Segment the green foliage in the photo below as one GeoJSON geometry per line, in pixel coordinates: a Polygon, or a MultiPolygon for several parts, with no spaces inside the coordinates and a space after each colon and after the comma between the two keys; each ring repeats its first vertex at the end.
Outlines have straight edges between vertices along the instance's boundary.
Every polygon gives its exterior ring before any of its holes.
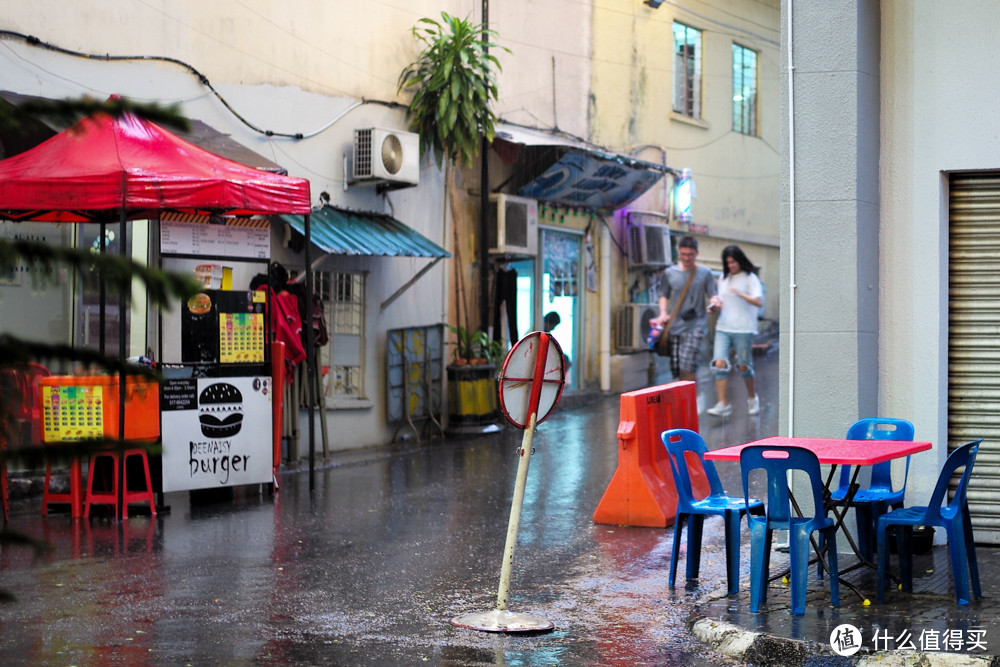
{"type": "Polygon", "coordinates": [[[89,98],[58,100],[34,100],[25,102],[17,106],[11,117],[0,112],[0,128],[9,128],[16,127],[18,119],[26,116],[49,119],[65,126],[71,126],[81,119],[99,112],[118,117],[127,112],[132,113],[145,119],[176,130],[187,131],[191,128],[188,119],[179,114],[177,105],[166,107],[156,104],[138,103],[123,97],[117,97],[101,102],[89,98]]]}
{"type": "Polygon", "coordinates": [[[501,69],[499,62],[487,49],[498,46],[486,40],[494,36],[496,32],[442,12],[442,23],[424,17],[410,31],[425,48],[415,61],[404,69],[398,80],[398,91],[413,89],[414,96],[409,105],[410,129],[419,133],[422,150],[434,149],[438,167],[443,158],[470,167],[479,150],[481,139],[493,141],[496,118],[490,107],[490,101],[498,99],[496,75],[501,69]]]}
{"type": "Polygon", "coordinates": [[[453,353],[455,359],[461,359],[467,361],[475,359],[484,359],[488,363],[498,368],[505,356],[506,348],[504,341],[497,341],[492,339],[487,332],[480,329],[470,332],[462,327],[456,327],[446,323],[445,325],[455,336],[455,340],[447,343],[454,346],[453,353]]]}

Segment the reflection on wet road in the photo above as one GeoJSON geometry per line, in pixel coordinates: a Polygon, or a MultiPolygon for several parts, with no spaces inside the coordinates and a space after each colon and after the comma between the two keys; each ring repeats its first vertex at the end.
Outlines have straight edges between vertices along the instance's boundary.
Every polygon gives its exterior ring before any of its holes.
{"type": "MultiPolygon", "coordinates": [[[[617,397],[573,410],[559,410],[537,429],[510,589],[509,609],[552,620],[556,631],[531,635],[496,635],[452,627],[448,622],[454,615],[494,609],[521,434],[512,428],[488,437],[396,446],[338,458],[317,473],[314,493],[308,493],[308,474],[285,472],[276,498],[248,487],[212,498],[168,493],[169,513],[116,523],[101,519],[73,521],[63,514],[42,519],[38,498],[16,503],[10,526],[51,543],[54,549],[36,560],[26,548],[4,547],[0,554],[0,586],[19,596],[17,602],[0,607],[0,661],[4,664],[254,664],[409,665],[683,665],[732,664],[694,640],[684,625],[699,596],[716,589],[726,575],[720,524],[707,521],[701,580],[672,591],[666,585],[672,530],[595,525],[590,517],[617,465],[617,397]]],[[[712,423],[703,415],[703,431],[713,448],[751,436],[774,434],[776,411],[772,393],[761,418],[712,423]]],[[[736,492],[740,486],[735,473],[723,482],[736,492]]],[[[761,394],[768,399],[767,379],[760,380],[761,394]]]]}

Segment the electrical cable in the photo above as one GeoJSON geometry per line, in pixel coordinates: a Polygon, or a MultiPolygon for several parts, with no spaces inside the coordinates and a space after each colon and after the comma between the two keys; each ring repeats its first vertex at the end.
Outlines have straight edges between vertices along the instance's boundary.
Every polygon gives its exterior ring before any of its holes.
{"type": "Polygon", "coordinates": [[[130,61],[160,62],[176,65],[194,75],[202,85],[206,87],[233,116],[251,130],[268,137],[281,137],[299,140],[313,137],[329,128],[349,112],[362,105],[369,104],[382,105],[390,108],[407,109],[406,105],[400,103],[381,100],[361,99],[318,130],[307,133],[287,133],[264,129],[253,124],[232,107],[228,101],[215,88],[206,76],[193,66],[179,59],[167,56],[131,55],[120,56],[105,54],[90,54],[69,49],[46,42],[34,36],[14,31],[0,29],[0,39],[19,39],[32,46],[49,50],[58,53],[86,59],[114,62],[130,61]]]}

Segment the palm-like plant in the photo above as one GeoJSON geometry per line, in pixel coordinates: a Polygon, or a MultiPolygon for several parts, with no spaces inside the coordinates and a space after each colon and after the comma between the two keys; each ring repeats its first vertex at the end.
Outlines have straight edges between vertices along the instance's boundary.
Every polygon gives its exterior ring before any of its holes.
{"type": "Polygon", "coordinates": [[[404,69],[398,80],[398,91],[413,89],[415,95],[409,105],[410,129],[419,133],[422,150],[434,149],[439,167],[444,156],[450,161],[469,167],[478,153],[481,139],[493,141],[496,118],[490,107],[491,100],[499,99],[495,73],[501,70],[499,62],[487,50],[498,45],[487,41],[496,34],[481,24],[477,25],[442,12],[442,23],[428,18],[420,19],[410,32],[425,47],[414,62],[404,69]]]}

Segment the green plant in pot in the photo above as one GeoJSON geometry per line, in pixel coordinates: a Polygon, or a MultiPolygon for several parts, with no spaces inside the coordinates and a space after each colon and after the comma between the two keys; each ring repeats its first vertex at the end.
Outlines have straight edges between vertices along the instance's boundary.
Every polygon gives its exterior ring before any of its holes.
{"type": "Polygon", "coordinates": [[[495,341],[484,331],[480,329],[470,332],[461,326],[457,327],[448,324],[444,325],[455,335],[455,339],[447,343],[453,346],[453,357],[452,364],[458,366],[471,365],[475,366],[488,364],[498,368],[505,355],[506,347],[503,341],[495,341]]]}

